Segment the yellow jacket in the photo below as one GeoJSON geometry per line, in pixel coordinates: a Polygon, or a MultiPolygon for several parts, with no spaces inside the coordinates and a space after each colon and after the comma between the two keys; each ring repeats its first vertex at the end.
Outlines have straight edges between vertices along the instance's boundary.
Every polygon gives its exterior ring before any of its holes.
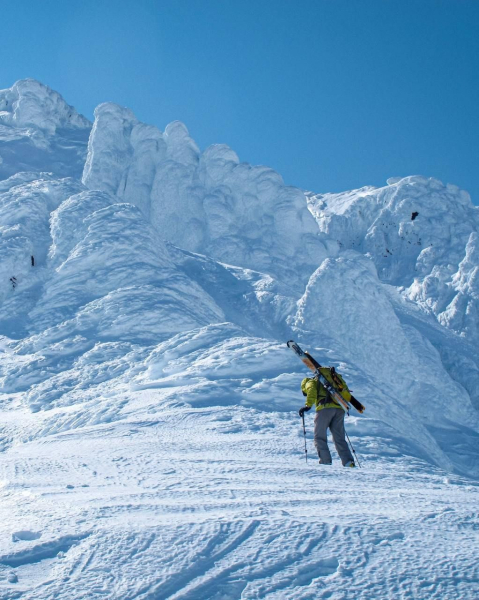
{"type": "MultiPolygon", "coordinates": [[[[313,407],[316,403],[316,411],[320,411],[324,408],[340,408],[339,404],[334,401],[330,396],[327,400],[328,393],[325,387],[315,378],[305,378],[301,383],[301,387],[303,394],[306,394],[306,406],[313,407]]],[[[339,373],[336,372],[336,375],[339,379],[342,385],[342,389],[339,390],[338,386],[336,386],[345,400],[349,401],[351,397],[348,387],[339,373]]],[[[327,380],[332,382],[331,374],[328,368],[322,367],[320,370],[321,373],[327,380]]]]}

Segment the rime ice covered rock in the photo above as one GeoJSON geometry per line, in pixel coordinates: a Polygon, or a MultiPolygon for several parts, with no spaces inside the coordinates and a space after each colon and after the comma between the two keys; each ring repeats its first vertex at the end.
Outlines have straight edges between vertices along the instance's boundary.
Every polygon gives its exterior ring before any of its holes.
{"type": "Polygon", "coordinates": [[[19,128],[33,127],[53,135],[58,128],[87,129],[91,128],[91,123],[71,106],[67,104],[59,94],[45,85],[33,79],[25,79],[16,82],[10,89],[0,90],[0,122],[9,125],[19,128]]]}
{"type": "Polygon", "coordinates": [[[188,250],[209,255],[221,261],[270,273],[297,286],[304,285],[311,272],[328,253],[318,235],[317,227],[307,209],[302,192],[295,188],[285,186],[280,176],[271,169],[240,163],[236,154],[227,145],[213,145],[201,154],[182,123],[175,122],[167,126],[164,133],[138,122],[130,111],[113,104],[104,104],[97,109],[82,181],[87,187],[108,192],[138,206],[163,238],[188,250]]]}
{"type": "Polygon", "coordinates": [[[26,79],[16,82],[10,89],[0,90],[0,179],[9,177],[20,171],[50,171],[60,177],[71,176],[80,177],[85,159],[87,142],[92,124],[71,106],[67,104],[59,94],[34,79],[26,79]]]}
{"type": "Polygon", "coordinates": [[[458,265],[464,255],[464,249],[470,234],[479,227],[479,209],[473,205],[467,193],[453,186],[443,186],[440,181],[416,176],[404,178],[383,188],[364,188],[350,192],[310,196],[309,201],[311,210],[323,232],[341,242],[342,246],[370,254],[376,265],[381,280],[396,285],[410,285],[415,276],[426,276],[437,265],[458,265]]]}
{"type": "Polygon", "coordinates": [[[132,112],[128,109],[120,107],[112,103],[103,103],[95,109],[95,120],[88,146],[88,154],[83,173],[83,183],[91,189],[101,190],[113,194],[117,193],[123,171],[129,163],[133,150],[130,140],[132,130],[137,121],[132,112]]]}
{"type": "Polygon", "coordinates": [[[477,264],[473,248],[479,226],[479,209],[473,205],[467,193],[452,185],[444,185],[436,179],[416,176],[400,179],[390,179],[387,187],[377,189],[370,187],[338,194],[309,195],[308,202],[322,232],[341,243],[343,248],[354,249],[370,257],[377,269],[380,280],[403,288],[403,294],[437,316],[442,323],[457,332],[465,334],[472,340],[479,340],[479,331],[472,315],[477,313],[477,294],[474,290],[474,269],[477,264]],[[467,327],[461,317],[467,313],[471,315],[467,327]],[[472,277],[472,286],[468,283],[472,277]]]}
{"type": "MultiPolygon", "coordinates": [[[[459,263],[457,272],[453,275],[451,279],[447,278],[447,284],[449,289],[443,290],[442,298],[452,298],[442,312],[438,313],[438,319],[442,324],[472,340],[479,340],[479,236],[478,232],[472,232],[466,245],[464,259],[459,263]]],[[[409,293],[411,298],[428,306],[431,299],[425,292],[428,287],[430,279],[434,278],[434,273],[426,277],[417,294],[414,286],[409,293]]]]}
{"type": "MultiPolygon", "coordinates": [[[[167,159],[179,165],[195,165],[198,161],[199,150],[191,139],[185,126],[177,121],[169,124],[163,134],[156,128],[138,121],[131,110],[112,103],[103,103],[95,109],[95,120],[88,146],[88,154],[83,174],[83,182],[87,187],[108,192],[129,200],[139,189],[144,188],[150,192],[157,166],[167,159]]],[[[144,210],[148,213],[149,206],[145,205],[144,210]]],[[[144,202],[149,199],[149,194],[144,202]]]]}

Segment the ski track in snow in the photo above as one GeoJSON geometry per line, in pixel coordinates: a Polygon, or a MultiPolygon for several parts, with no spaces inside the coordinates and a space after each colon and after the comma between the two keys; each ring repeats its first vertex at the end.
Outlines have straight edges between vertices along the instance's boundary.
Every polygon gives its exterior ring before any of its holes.
{"type": "Polygon", "coordinates": [[[338,459],[330,470],[318,467],[309,437],[309,462],[304,459],[300,422],[290,413],[263,413],[238,407],[163,409],[156,390],[134,394],[135,412],[122,421],[50,435],[10,448],[1,472],[2,539],[12,539],[0,549],[0,599],[29,599],[114,598],[146,600],[160,599],[407,598],[478,598],[479,569],[473,549],[479,540],[479,487],[471,481],[444,473],[414,458],[400,457],[390,459],[362,454],[361,440],[351,438],[363,461],[363,468],[353,471],[340,468],[338,459]],[[7,580],[13,572],[18,580],[14,585],[7,580]]]}

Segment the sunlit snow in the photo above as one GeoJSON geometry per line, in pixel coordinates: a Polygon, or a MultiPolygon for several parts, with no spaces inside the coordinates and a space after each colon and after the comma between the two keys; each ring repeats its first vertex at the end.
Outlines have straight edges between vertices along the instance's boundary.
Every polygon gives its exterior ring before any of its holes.
{"type": "Polygon", "coordinates": [[[109,103],[98,106],[93,125],[51,89],[31,79],[0,92],[0,446],[0,598],[34,600],[105,598],[123,600],[370,599],[387,598],[476,600],[479,596],[478,538],[479,522],[479,213],[466,192],[428,177],[392,178],[383,189],[367,187],[339,194],[316,194],[288,186],[271,168],[246,164],[225,144],[199,150],[183,123],[173,122],[162,131],[138,121],[131,110],[109,103]],[[322,363],[336,366],[367,410],[346,417],[346,427],[362,468],[344,469],[333,452],[333,467],[320,467],[312,444],[312,413],[306,415],[308,462],[298,412],[305,369],[284,342],[295,339],[322,363]]]}

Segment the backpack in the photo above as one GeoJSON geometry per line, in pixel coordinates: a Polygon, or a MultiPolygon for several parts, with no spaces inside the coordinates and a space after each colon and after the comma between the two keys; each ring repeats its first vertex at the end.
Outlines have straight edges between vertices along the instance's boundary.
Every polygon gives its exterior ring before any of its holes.
{"type": "MultiPolygon", "coordinates": [[[[345,390],[349,391],[347,386],[344,380],[340,374],[336,371],[334,366],[330,367],[321,367],[321,373],[328,382],[339,392],[345,390]]],[[[321,400],[318,399],[317,404],[326,404],[330,403],[337,404],[326,387],[326,396],[321,400]]],[[[319,386],[318,391],[319,393],[319,386]]]]}

